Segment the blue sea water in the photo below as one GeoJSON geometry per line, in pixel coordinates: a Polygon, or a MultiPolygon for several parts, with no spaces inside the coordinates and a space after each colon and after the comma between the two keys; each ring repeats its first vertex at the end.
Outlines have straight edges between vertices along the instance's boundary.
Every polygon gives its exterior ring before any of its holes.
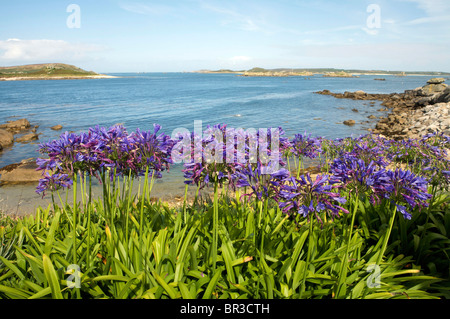
{"type": "Polygon", "coordinates": [[[378,76],[362,76],[358,78],[328,78],[317,75],[309,77],[243,77],[232,74],[166,73],[122,73],[111,79],[8,81],[0,81],[0,123],[26,117],[32,126],[38,125],[39,140],[26,144],[17,143],[0,153],[0,167],[39,155],[36,151],[39,143],[58,138],[62,131],[54,131],[49,128],[60,123],[65,131],[85,131],[96,125],[108,127],[121,122],[130,132],[135,129],[150,130],[155,122],[162,125],[162,130],[170,136],[175,128],[194,129],[194,121],[201,120],[205,129],[208,124],[226,123],[229,127],[258,128],[282,127],[288,136],[305,132],[329,138],[355,136],[368,133],[367,129],[375,126],[376,120],[368,120],[369,115],[383,116],[378,102],[372,107],[368,101],[356,101],[315,94],[313,92],[325,89],[335,92],[362,90],[371,93],[392,93],[423,86],[429,78],[421,76],[398,77],[394,76],[383,76],[387,81],[374,81],[378,76]],[[358,123],[352,127],[341,124],[348,119],[353,119],[358,123]]]}

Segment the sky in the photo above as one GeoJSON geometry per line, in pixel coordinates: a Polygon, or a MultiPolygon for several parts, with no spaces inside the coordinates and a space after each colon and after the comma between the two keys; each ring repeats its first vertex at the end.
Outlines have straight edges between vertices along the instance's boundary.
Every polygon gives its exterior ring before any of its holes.
{"type": "Polygon", "coordinates": [[[65,63],[102,73],[137,72],[175,72],[224,69],[243,70],[255,67],[272,68],[334,68],[403,71],[437,71],[450,72],[450,0],[317,0],[313,1],[293,0],[140,0],[132,1],[126,0],[12,1],[0,0],[0,66],[7,66],[38,63],[65,63]]]}

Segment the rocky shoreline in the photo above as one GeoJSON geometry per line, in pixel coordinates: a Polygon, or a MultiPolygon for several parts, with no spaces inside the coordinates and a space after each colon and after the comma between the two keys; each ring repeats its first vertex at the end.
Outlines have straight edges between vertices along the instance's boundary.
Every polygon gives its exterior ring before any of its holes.
{"type": "MultiPolygon", "coordinates": [[[[411,138],[418,138],[427,134],[435,132],[442,133],[450,136],[450,89],[443,78],[432,78],[424,86],[411,90],[407,90],[402,93],[378,94],[367,93],[363,91],[336,93],[325,90],[313,92],[317,94],[328,95],[338,98],[357,100],[374,100],[382,101],[381,105],[390,110],[390,114],[386,117],[381,118],[374,129],[368,129],[373,133],[383,135],[397,140],[411,138]]],[[[350,125],[354,124],[354,120],[348,120],[345,124],[350,125]]]]}
{"type": "MultiPolygon", "coordinates": [[[[8,122],[0,125],[0,157],[3,150],[12,146],[16,143],[29,143],[37,141],[42,133],[36,133],[40,125],[31,125],[27,119],[23,118],[8,122]]],[[[37,166],[35,162],[36,158],[31,158],[29,159],[25,159],[18,163],[13,164],[0,168],[0,182],[3,184],[16,183],[23,183],[38,182],[43,172],[36,171],[37,166]]],[[[49,128],[53,130],[60,130],[64,127],[61,125],[56,125],[49,128]]]]}

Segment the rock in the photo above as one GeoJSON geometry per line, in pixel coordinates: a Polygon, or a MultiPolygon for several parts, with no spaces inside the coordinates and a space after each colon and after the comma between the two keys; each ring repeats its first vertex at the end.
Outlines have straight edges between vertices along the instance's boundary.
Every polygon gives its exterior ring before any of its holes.
{"type": "Polygon", "coordinates": [[[355,124],[355,121],[353,120],[346,120],[342,123],[349,126],[351,126],[355,124]]]}
{"type": "Polygon", "coordinates": [[[16,132],[24,130],[29,128],[30,126],[30,124],[28,120],[26,119],[20,119],[18,120],[13,121],[9,121],[5,124],[1,124],[0,127],[0,129],[5,129],[9,131],[16,131],[16,132]]]}
{"type": "Polygon", "coordinates": [[[428,84],[440,84],[446,81],[445,80],[444,78],[433,78],[427,81],[428,84]]]}
{"type": "Polygon", "coordinates": [[[36,171],[37,165],[34,161],[28,161],[24,163],[22,163],[9,165],[1,169],[0,170],[1,175],[0,180],[4,183],[17,183],[38,182],[42,177],[42,171],[36,171]]]}
{"type": "MultiPolygon", "coordinates": [[[[387,118],[381,117],[372,132],[376,134],[383,134],[394,139],[400,139],[413,136],[421,137],[431,131],[442,132],[447,135],[450,134],[450,87],[443,83],[443,79],[439,78],[435,78],[428,81],[427,85],[411,90],[406,90],[402,93],[380,94],[372,94],[362,91],[338,93],[333,93],[327,90],[315,93],[330,95],[336,98],[343,98],[357,100],[377,100],[381,101],[380,105],[387,107],[378,111],[391,111],[387,118]]],[[[347,120],[342,123],[348,125],[355,125],[355,120],[347,120]]],[[[370,115],[368,119],[376,119],[376,115],[370,115]]],[[[372,107],[376,102],[370,102],[372,107]]]]}
{"type": "Polygon", "coordinates": [[[64,127],[61,125],[54,125],[56,126],[52,126],[51,129],[54,130],[60,130],[64,127]]]}
{"type": "Polygon", "coordinates": [[[343,95],[344,98],[354,98],[354,93],[346,91],[345,91],[343,95]]]}
{"type": "Polygon", "coordinates": [[[439,94],[438,94],[435,96],[433,98],[430,103],[431,104],[442,103],[446,103],[450,102],[450,87],[447,87],[444,91],[439,94]]]}
{"type": "Polygon", "coordinates": [[[359,112],[357,109],[353,108],[352,111],[355,112],[359,112]]]}
{"type": "Polygon", "coordinates": [[[4,129],[0,129],[0,146],[3,148],[12,144],[13,144],[14,140],[14,137],[12,133],[4,129]]]}
{"type": "Polygon", "coordinates": [[[448,86],[449,85],[445,84],[441,83],[442,84],[428,84],[423,87],[422,86],[421,94],[425,96],[429,96],[434,94],[443,92],[448,86]]]}
{"type": "Polygon", "coordinates": [[[20,143],[27,142],[34,140],[37,140],[38,138],[38,134],[34,133],[30,133],[22,136],[16,139],[16,142],[22,142],[20,143]]]}

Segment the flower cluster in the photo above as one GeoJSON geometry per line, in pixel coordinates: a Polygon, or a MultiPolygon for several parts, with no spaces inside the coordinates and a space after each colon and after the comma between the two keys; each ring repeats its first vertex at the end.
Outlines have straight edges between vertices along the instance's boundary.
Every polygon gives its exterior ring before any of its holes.
{"type": "Polygon", "coordinates": [[[341,188],[327,174],[319,175],[313,180],[309,174],[301,175],[299,179],[292,177],[286,179],[286,183],[282,185],[279,195],[282,200],[279,205],[283,212],[291,215],[297,213],[304,217],[314,214],[320,222],[322,220],[316,213],[325,212],[333,218],[339,216],[340,212],[350,213],[340,205],[346,203],[346,199],[337,192],[332,191],[341,188]]]}
{"type": "Polygon", "coordinates": [[[346,185],[347,189],[357,194],[361,194],[369,192],[376,196],[377,194],[381,194],[388,190],[390,186],[390,184],[385,175],[385,169],[379,167],[372,161],[368,164],[363,160],[349,155],[334,159],[330,167],[330,172],[332,175],[334,180],[346,185]]]}
{"type": "Polygon", "coordinates": [[[291,147],[292,152],[295,156],[300,157],[316,158],[322,151],[321,146],[322,148],[322,138],[317,138],[311,137],[311,134],[307,135],[306,131],[304,134],[296,134],[291,142],[291,147]]]}
{"type": "Polygon", "coordinates": [[[290,146],[288,139],[283,136],[284,132],[281,128],[255,131],[229,128],[225,125],[217,124],[219,125],[210,126],[203,132],[201,137],[191,132],[179,135],[179,146],[183,145],[183,151],[188,156],[184,156],[184,167],[183,171],[186,184],[195,184],[201,189],[208,185],[208,183],[217,179],[221,184],[227,180],[233,189],[236,185],[236,179],[242,177],[249,170],[263,170],[264,174],[277,171],[280,165],[282,168],[285,164],[282,157],[282,151],[290,146]]]}
{"type": "Polygon", "coordinates": [[[51,192],[57,191],[58,189],[65,188],[70,188],[70,187],[73,183],[73,182],[70,177],[66,174],[55,174],[51,175],[47,172],[45,172],[42,179],[40,179],[39,185],[38,185],[36,190],[37,194],[42,193],[43,198],[45,196],[45,192],[48,190],[51,192]]]}
{"type": "Polygon", "coordinates": [[[348,158],[343,157],[335,160],[331,166],[330,170],[333,175],[334,180],[343,184],[348,190],[357,194],[365,194],[370,196],[371,202],[375,204],[386,198],[391,200],[407,220],[411,218],[410,210],[414,209],[416,206],[420,207],[427,206],[427,200],[432,197],[428,192],[427,188],[428,182],[425,178],[418,176],[409,171],[405,171],[398,169],[393,171],[380,168],[372,161],[367,166],[364,161],[360,159],[348,158]],[[405,205],[409,205],[409,211],[405,205]]]}
{"type": "Polygon", "coordinates": [[[59,139],[44,143],[39,146],[39,152],[49,158],[38,158],[36,162],[38,166],[37,170],[43,170],[46,177],[41,180],[35,192],[45,194],[45,190],[51,189],[54,184],[63,187],[69,185],[68,179],[79,173],[88,174],[99,179],[101,174],[108,170],[114,171],[116,175],[122,175],[143,176],[148,169],[149,174],[161,178],[161,172],[167,169],[172,162],[171,157],[171,150],[175,142],[168,136],[159,132],[161,127],[155,123],[153,131],[143,132],[138,129],[129,135],[123,126],[114,126],[108,129],[97,126],[79,134],[64,132],[59,139]],[[56,181],[64,181],[59,184],[55,184],[56,181]]]}
{"type": "Polygon", "coordinates": [[[422,208],[428,206],[427,200],[431,199],[431,194],[429,194],[427,190],[428,186],[428,182],[425,178],[415,175],[410,170],[405,171],[397,168],[395,171],[387,171],[386,173],[392,185],[392,189],[386,193],[386,197],[391,200],[406,219],[411,219],[411,215],[410,211],[416,207],[422,208]],[[409,206],[409,210],[406,206],[409,206]]]}
{"type": "Polygon", "coordinates": [[[277,200],[280,187],[283,183],[290,175],[289,171],[283,168],[275,172],[269,172],[267,168],[259,164],[256,167],[251,165],[237,170],[233,177],[237,188],[247,187],[251,190],[242,196],[254,196],[259,199],[272,198],[277,200]]]}
{"type": "Polygon", "coordinates": [[[219,124],[207,127],[205,131],[180,133],[175,140],[160,132],[161,128],[156,123],[151,131],[137,130],[129,134],[123,126],[114,126],[108,129],[97,126],[81,134],[63,133],[59,139],[40,145],[39,152],[49,158],[37,158],[38,170],[45,171],[36,192],[44,195],[47,190],[53,191],[71,186],[74,175],[79,173],[88,174],[99,179],[104,178],[106,172],[112,172],[111,176],[123,175],[136,177],[145,175],[161,178],[161,172],[170,169],[175,153],[183,155],[185,183],[197,185],[201,189],[213,182],[222,184],[226,182],[232,189],[245,188],[247,193],[242,196],[253,196],[258,199],[273,199],[286,214],[306,217],[323,212],[333,218],[349,211],[343,207],[346,201],[342,191],[359,196],[366,195],[375,206],[383,200],[391,200],[406,219],[410,219],[412,209],[426,207],[431,196],[428,192],[427,185],[450,181],[449,162],[446,151],[450,138],[442,134],[432,134],[418,140],[394,141],[368,134],[355,138],[337,139],[333,141],[297,133],[291,141],[287,138],[282,128],[253,130],[235,129],[219,124]],[[284,156],[291,156],[315,158],[320,155],[327,160],[327,173],[313,178],[309,174],[293,177],[285,168],[284,156]],[[400,162],[409,164],[412,170],[389,170],[389,163],[400,162]]]}

